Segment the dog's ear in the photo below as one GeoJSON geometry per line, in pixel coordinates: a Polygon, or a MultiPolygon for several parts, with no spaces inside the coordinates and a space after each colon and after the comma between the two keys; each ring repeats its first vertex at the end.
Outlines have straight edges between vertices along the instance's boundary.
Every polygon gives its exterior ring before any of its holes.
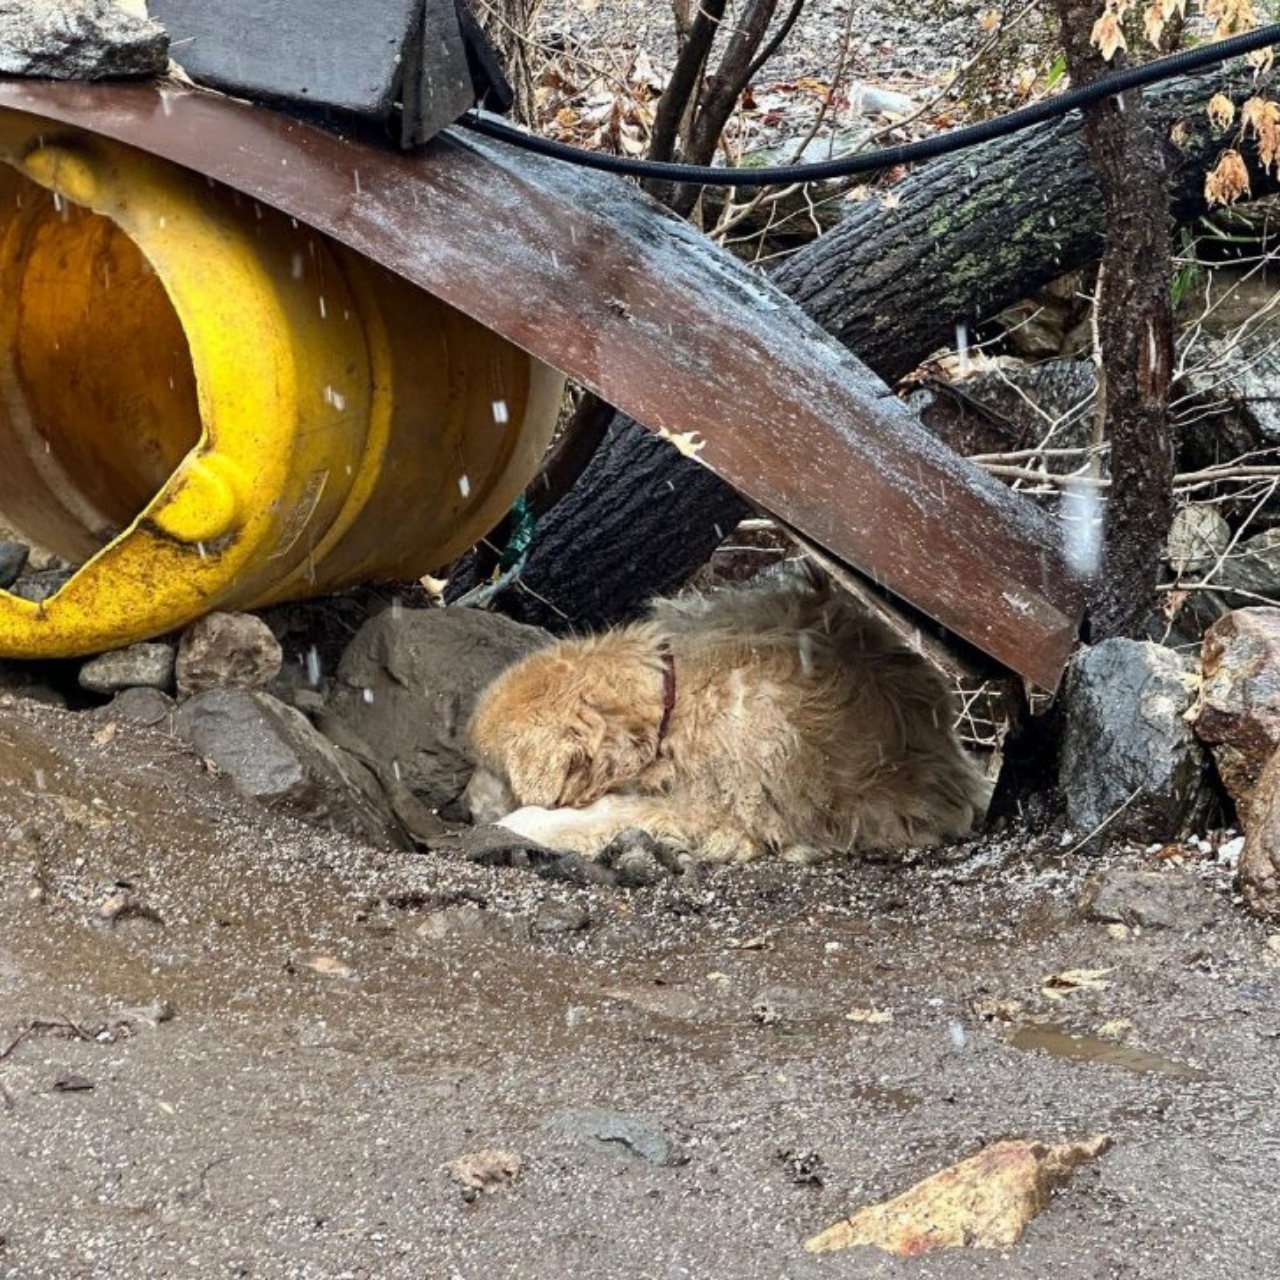
{"type": "Polygon", "coordinates": [[[594,705],[584,703],[580,707],[570,734],[580,747],[566,769],[559,803],[563,806],[581,807],[590,804],[615,788],[637,779],[656,760],[658,748],[658,728],[656,724],[629,714],[622,708],[614,707],[603,710],[594,705]]]}
{"type": "Polygon", "coordinates": [[[581,788],[578,781],[588,768],[587,747],[574,734],[557,729],[546,734],[533,736],[506,753],[507,771],[511,789],[522,805],[534,805],[546,808],[573,806],[573,797],[581,788]]]}

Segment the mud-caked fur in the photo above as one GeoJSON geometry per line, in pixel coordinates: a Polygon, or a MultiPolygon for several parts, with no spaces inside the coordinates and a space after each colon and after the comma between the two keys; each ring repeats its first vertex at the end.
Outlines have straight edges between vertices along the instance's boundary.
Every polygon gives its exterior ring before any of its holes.
{"type": "Polygon", "coordinates": [[[495,821],[552,847],[593,856],[624,830],[637,828],[708,861],[745,861],[769,852],[804,861],[851,848],[927,845],[967,833],[985,810],[990,787],[956,740],[951,692],[943,676],[880,623],[812,573],[785,573],[757,583],[655,602],[646,620],[590,638],[561,641],[509,668],[482,695],[469,730],[478,765],[468,796],[476,820],[495,821]],[[664,733],[665,649],[674,665],[675,698],[664,733]]]}

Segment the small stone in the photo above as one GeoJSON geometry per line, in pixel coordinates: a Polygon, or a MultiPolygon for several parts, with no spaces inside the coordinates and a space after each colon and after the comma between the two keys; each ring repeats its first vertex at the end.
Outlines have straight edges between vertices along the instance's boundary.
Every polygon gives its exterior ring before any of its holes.
{"type": "Polygon", "coordinates": [[[1166,543],[1166,557],[1175,575],[1184,577],[1212,570],[1228,547],[1232,536],[1230,527],[1216,506],[1208,503],[1188,503],[1176,511],[1166,543]]]}
{"type": "Polygon", "coordinates": [[[326,954],[319,954],[302,959],[299,963],[317,973],[327,976],[348,979],[355,977],[355,970],[336,957],[326,954]]]}
{"type": "Polygon", "coordinates": [[[417,928],[416,933],[426,940],[439,941],[461,937],[489,938],[507,941],[527,934],[527,923],[523,918],[469,904],[461,904],[444,908],[429,915],[417,928]]]}
{"type": "Polygon", "coordinates": [[[314,716],[324,711],[327,705],[324,696],[318,690],[303,688],[297,688],[293,694],[293,703],[296,708],[306,714],[314,716]]]}
{"type": "Polygon", "coordinates": [[[29,555],[29,548],[26,544],[7,540],[0,540],[0,589],[8,589],[21,575],[27,563],[29,555]]]}
{"type": "Polygon", "coordinates": [[[1215,914],[1215,900],[1195,877],[1183,873],[1133,870],[1110,870],[1096,875],[1086,884],[1081,901],[1082,918],[1104,923],[1151,929],[1177,929],[1188,931],[1202,928],[1213,921],[1215,914]]]}
{"type": "Polygon", "coordinates": [[[532,925],[534,933],[564,933],[580,931],[588,927],[591,919],[589,910],[584,906],[575,902],[561,902],[549,900],[542,903],[535,914],[532,925]]]}
{"type": "Polygon", "coordinates": [[[59,0],[55,3],[42,3],[31,0],[0,0],[0,74],[69,80],[91,80],[146,77],[164,74],[168,65],[168,34],[158,22],[130,11],[116,0],[59,0]]]}
{"type": "Polygon", "coordinates": [[[175,673],[179,698],[185,699],[210,689],[261,689],[270,684],[280,672],[283,659],[281,647],[265,622],[251,614],[212,613],[192,624],[182,635],[177,656],[175,673]]]}
{"type": "Polygon", "coordinates": [[[51,569],[26,573],[11,584],[9,589],[12,594],[35,603],[40,603],[50,598],[69,582],[74,575],[74,571],[67,569],[51,569]]]}
{"type": "Polygon", "coordinates": [[[105,711],[116,721],[123,721],[138,725],[151,726],[163,723],[176,707],[174,700],[158,688],[144,687],[131,687],[120,691],[107,706],[105,711]]]}
{"type": "Polygon", "coordinates": [[[646,1119],[604,1109],[586,1109],[561,1112],[547,1121],[547,1127],[560,1136],[574,1141],[599,1143],[614,1146],[655,1165],[664,1166],[679,1166],[688,1162],[689,1157],[681,1145],[664,1133],[660,1127],[646,1119]]]}
{"type": "Polygon", "coordinates": [[[130,688],[168,689],[172,684],[175,660],[173,647],[162,643],[138,643],[125,648],[101,654],[85,663],[80,670],[78,680],[81,688],[93,693],[110,694],[130,688]]]}

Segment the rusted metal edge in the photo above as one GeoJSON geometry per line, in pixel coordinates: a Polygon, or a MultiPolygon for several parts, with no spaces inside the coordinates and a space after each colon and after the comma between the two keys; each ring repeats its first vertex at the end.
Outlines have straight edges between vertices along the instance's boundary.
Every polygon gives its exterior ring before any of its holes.
{"type": "Polygon", "coordinates": [[[111,137],[192,169],[302,220],[451,303],[687,450],[766,510],[1012,669],[1045,688],[1054,689],[1076,638],[1082,594],[1064,559],[1058,527],[1047,515],[938,443],[866,368],[781,293],[621,181],[449,131],[415,156],[394,153],[205,91],[169,84],[90,84],[0,80],[0,105],[111,137]]]}

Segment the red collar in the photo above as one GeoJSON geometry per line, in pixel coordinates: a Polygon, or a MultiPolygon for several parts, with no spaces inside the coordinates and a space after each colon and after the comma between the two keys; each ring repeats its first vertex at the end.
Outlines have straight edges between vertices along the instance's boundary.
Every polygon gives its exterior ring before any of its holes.
{"type": "Polygon", "coordinates": [[[658,741],[660,745],[667,734],[676,698],[676,674],[674,657],[667,642],[663,641],[658,648],[663,664],[663,710],[658,732],[658,741]]]}

